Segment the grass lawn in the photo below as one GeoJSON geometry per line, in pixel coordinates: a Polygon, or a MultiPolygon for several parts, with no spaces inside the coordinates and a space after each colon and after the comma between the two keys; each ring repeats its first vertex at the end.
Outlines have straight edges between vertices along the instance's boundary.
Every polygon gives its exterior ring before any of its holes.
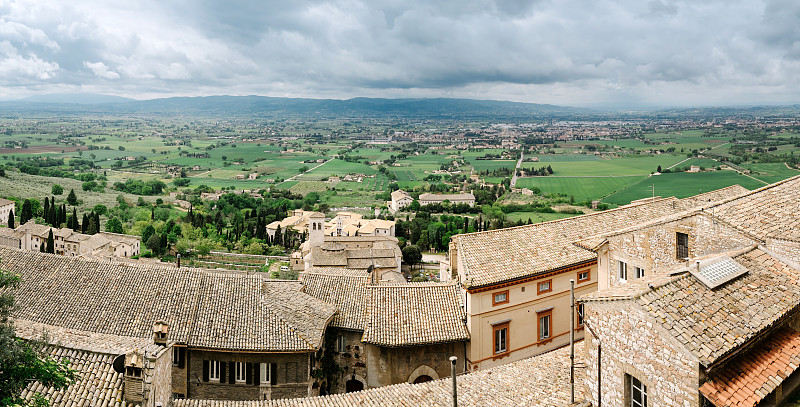
{"type": "Polygon", "coordinates": [[[798,175],[800,175],[800,171],[788,168],[784,163],[761,163],[757,164],[753,164],[745,165],[746,168],[752,171],[751,176],[769,183],[773,183],[785,179],[798,175]]]}
{"type": "Polygon", "coordinates": [[[519,188],[528,188],[537,187],[544,193],[562,193],[568,196],[573,195],[578,202],[599,199],[605,196],[624,189],[629,186],[646,178],[645,176],[600,177],[557,177],[547,176],[542,177],[518,178],[516,186],[519,188]]]}
{"type": "Polygon", "coordinates": [[[623,205],[635,200],[652,196],[650,186],[655,184],[655,195],[665,197],[674,196],[678,198],[683,198],[719,189],[736,184],[751,190],[766,185],[758,181],[729,170],[721,171],[694,173],[673,173],[654,176],[644,179],[615,194],[606,197],[603,201],[610,203],[623,205]]]}

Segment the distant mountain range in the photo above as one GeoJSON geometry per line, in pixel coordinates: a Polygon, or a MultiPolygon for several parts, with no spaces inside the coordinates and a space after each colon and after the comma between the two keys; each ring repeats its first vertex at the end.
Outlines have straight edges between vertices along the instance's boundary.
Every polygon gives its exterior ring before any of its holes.
{"type": "Polygon", "coordinates": [[[146,100],[137,100],[116,96],[85,93],[39,95],[15,101],[0,102],[0,116],[11,116],[33,111],[60,114],[69,113],[183,115],[191,116],[268,118],[275,117],[330,119],[353,118],[489,120],[498,121],[537,121],[549,119],[564,119],[577,120],[705,118],[738,116],[743,117],[800,117],[800,105],[678,108],[620,112],[604,111],[556,105],[487,100],[444,98],[407,98],[397,99],[375,98],[356,98],[344,100],[248,96],[175,97],[146,100]]]}
{"type": "Polygon", "coordinates": [[[485,100],[437,98],[399,99],[367,98],[355,98],[346,100],[293,98],[254,96],[230,96],[178,97],[144,100],[135,100],[115,96],[91,94],[50,94],[30,97],[12,102],[0,102],[0,112],[27,111],[31,110],[56,112],[115,113],[135,113],[244,116],[269,117],[276,116],[330,118],[359,117],[432,118],[516,118],[554,116],[570,116],[592,113],[589,109],[540,104],[485,100]]]}

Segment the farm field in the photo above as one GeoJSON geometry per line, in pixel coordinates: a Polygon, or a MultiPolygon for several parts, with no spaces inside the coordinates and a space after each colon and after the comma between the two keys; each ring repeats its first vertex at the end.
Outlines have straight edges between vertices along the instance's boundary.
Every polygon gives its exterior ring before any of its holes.
{"type": "Polygon", "coordinates": [[[768,183],[772,183],[798,175],[800,175],[800,171],[788,168],[784,163],[759,163],[757,164],[749,164],[744,167],[752,171],[751,176],[755,178],[759,179],[768,183]]]}
{"type": "Polygon", "coordinates": [[[605,196],[622,190],[629,186],[646,178],[646,176],[626,176],[604,177],[562,177],[547,176],[543,177],[538,177],[518,178],[516,186],[519,188],[539,188],[543,194],[550,193],[560,193],[570,196],[574,196],[577,202],[588,201],[599,199],[605,196]]]}
{"type": "Polygon", "coordinates": [[[537,223],[554,220],[567,218],[577,215],[558,213],[549,213],[527,212],[512,212],[507,214],[506,215],[507,219],[515,221],[521,220],[526,223],[529,218],[533,223],[537,223]]]}
{"type": "Polygon", "coordinates": [[[621,205],[627,204],[634,200],[640,199],[652,196],[651,185],[655,185],[655,195],[665,197],[674,196],[678,198],[683,198],[719,189],[736,184],[751,190],[766,185],[764,183],[729,170],[720,171],[693,173],[672,173],[649,177],[638,182],[621,191],[606,197],[603,201],[609,203],[621,205]]]}
{"type": "Polygon", "coordinates": [[[612,175],[619,176],[642,175],[647,175],[656,170],[658,166],[665,168],[677,163],[686,159],[686,156],[662,155],[657,156],[637,157],[625,157],[599,160],[588,163],[584,161],[555,161],[547,162],[552,168],[555,176],[607,176],[612,175]]]}

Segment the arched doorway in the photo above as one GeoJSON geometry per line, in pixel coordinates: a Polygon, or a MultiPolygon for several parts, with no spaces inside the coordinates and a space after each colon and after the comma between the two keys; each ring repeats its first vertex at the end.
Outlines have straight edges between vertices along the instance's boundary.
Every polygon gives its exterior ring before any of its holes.
{"type": "Polygon", "coordinates": [[[427,375],[419,375],[413,382],[413,384],[417,384],[431,381],[434,379],[433,378],[427,375]]]}
{"type": "Polygon", "coordinates": [[[354,392],[363,390],[364,389],[364,385],[361,381],[353,379],[350,379],[352,380],[348,380],[345,384],[345,387],[346,393],[354,392]]]}

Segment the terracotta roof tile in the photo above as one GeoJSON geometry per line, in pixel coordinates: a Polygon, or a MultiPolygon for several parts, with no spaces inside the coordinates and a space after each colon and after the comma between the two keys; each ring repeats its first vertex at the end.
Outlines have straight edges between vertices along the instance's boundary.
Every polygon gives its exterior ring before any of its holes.
{"type": "Polygon", "coordinates": [[[775,332],[748,352],[731,361],[721,370],[711,374],[709,380],[700,387],[700,392],[717,407],[750,407],[755,406],[774,390],[797,369],[800,364],[800,333],[788,327],[775,332]]]}

